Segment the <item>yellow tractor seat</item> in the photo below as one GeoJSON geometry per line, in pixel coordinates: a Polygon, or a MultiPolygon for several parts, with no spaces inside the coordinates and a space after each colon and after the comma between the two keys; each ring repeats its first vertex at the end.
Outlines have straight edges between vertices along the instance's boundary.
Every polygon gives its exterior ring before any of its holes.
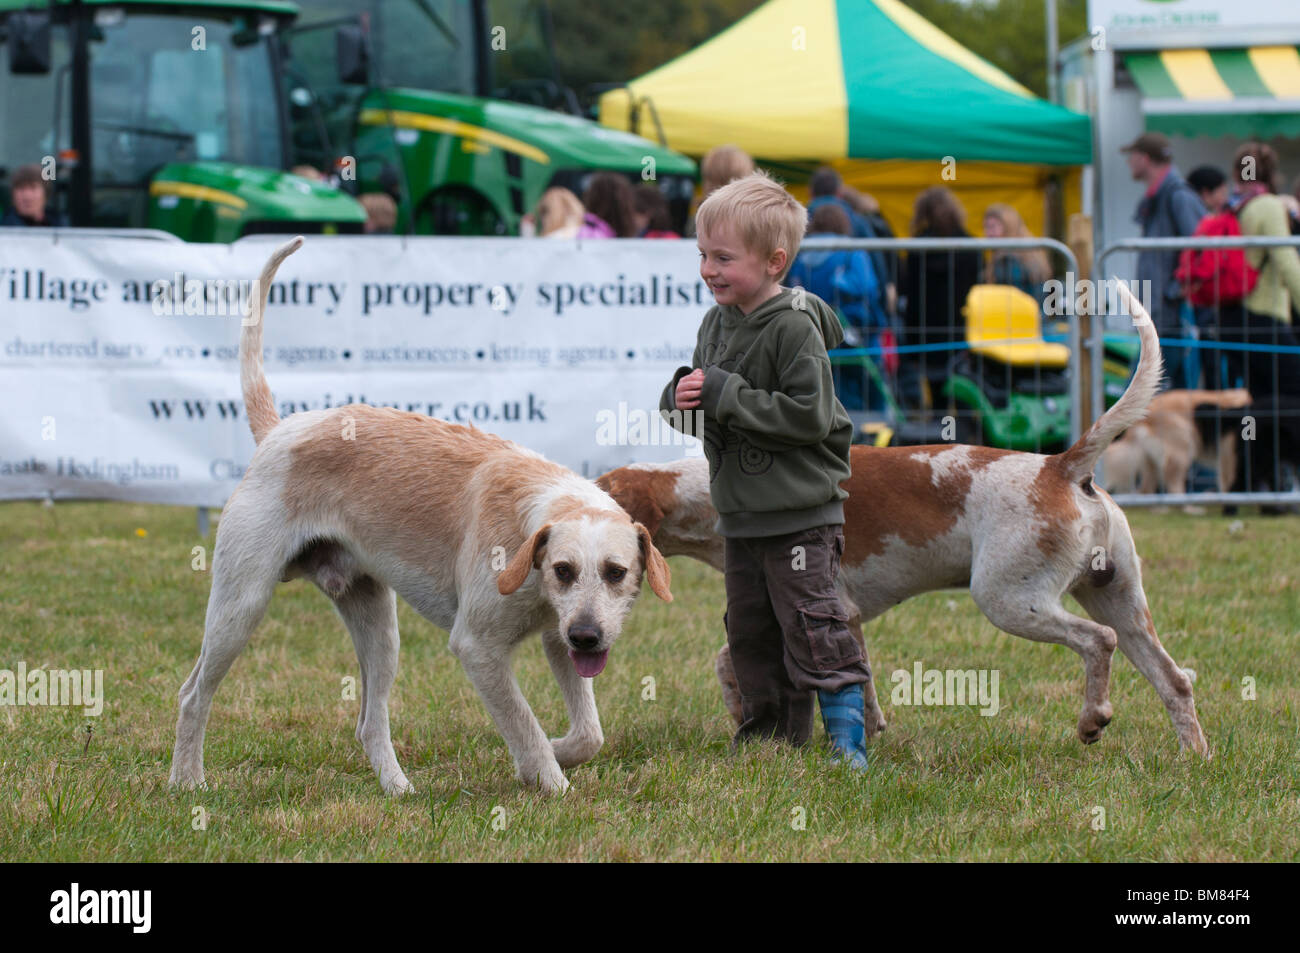
{"type": "Polygon", "coordinates": [[[966,338],[972,352],[1014,367],[1064,368],[1068,364],[1070,353],[1067,345],[1047,342],[1042,339],[1040,306],[1032,296],[1013,286],[980,284],[973,287],[965,303],[966,338]]]}

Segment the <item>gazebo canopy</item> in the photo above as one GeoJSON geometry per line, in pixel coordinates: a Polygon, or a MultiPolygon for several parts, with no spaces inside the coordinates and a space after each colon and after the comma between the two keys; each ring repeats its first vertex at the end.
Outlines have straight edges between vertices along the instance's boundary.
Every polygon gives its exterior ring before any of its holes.
{"type": "Polygon", "coordinates": [[[1041,100],[997,68],[970,52],[897,0],[771,0],[711,40],[600,99],[601,123],[626,130],[635,101],[640,134],[656,138],[652,107],[670,148],[697,156],[720,144],[733,144],[767,160],[822,161],[845,158],[986,160],[1044,165],[1082,165],[1091,161],[1090,118],[1041,100]]]}

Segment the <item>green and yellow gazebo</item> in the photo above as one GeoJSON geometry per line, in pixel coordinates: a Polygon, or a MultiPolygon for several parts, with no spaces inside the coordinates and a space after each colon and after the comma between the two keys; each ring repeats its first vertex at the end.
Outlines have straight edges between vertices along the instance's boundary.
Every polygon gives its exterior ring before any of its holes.
{"type": "Polygon", "coordinates": [[[1090,118],[1042,100],[896,0],[771,0],[709,41],[600,98],[600,122],[655,138],[661,133],[670,147],[698,157],[716,145],[735,144],[767,165],[797,169],[802,164],[832,163],[850,184],[871,190],[896,229],[906,227],[912,197],[926,185],[949,184],[976,215],[979,202],[1006,201],[1019,207],[1031,229],[1042,228],[1042,187],[1048,179],[1091,162],[1090,118]],[[947,157],[956,161],[956,179],[940,180],[940,166],[947,157]]]}

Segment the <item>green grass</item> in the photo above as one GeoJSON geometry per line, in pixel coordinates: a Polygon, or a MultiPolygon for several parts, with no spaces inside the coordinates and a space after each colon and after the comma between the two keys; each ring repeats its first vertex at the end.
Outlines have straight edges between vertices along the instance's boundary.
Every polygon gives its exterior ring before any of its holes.
{"type": "MultiPolygon", "coordinates": [[[[1236,533],[1225,518],[1139,512],[1132,515],[1150,601],[1162,639],[1179,664],[1196,668],[1198,713],[1216,754],[1210,763],[1179,756],[1173,729],[1152,688],[1117,653],[1111,688],[1115,718],[1098,745],[1084,747],[1073,736],[1084,683],[1080,659],[1065,648],[1032,644],[995,631],[960,592],[935,593],[910,601],[866,628],[889,730],[871,745],[874,769],[863,779],[830,768],[821,737],[806,750],[759,744],[735,756],[711,661],[722,640],[722,578],[696,563],[674,558],[674,604],[643,593],[596,689],[607,740],[596,760],[568,774],[574,787],[562,798],[541,798],[516,784],[506,749],[438,630],[401,605],[402,659],[391,711],[398,756],[418,795],[385,799],[353,735],[357,702],[342,700],[342,680],[357,673],[350,640],[325,597],[303,581],[282,585],[262,625],[216,696],[205,755],[210,790],[174,794],[167,787],[178,689],[197,657],[210,578],[191,569],[194,510],[137,504],[0,504],[0,667],[103,668],[107,702],[98,720],[69,709],[0,706],[0,858],[7,860],[1137,860],[1141,861],[1294,860],[1300,857],[1300,692],[1296,684],[1300,559],[1296,519],[1247,516],[1236,533]],[[971,707],[894,707],[888,674],[920,659],[927,668],[999,669],[1001,712],[988,719],[971,707]],[[1255,678],[1257,700],[1242,700],[1242,677],[1255,678]],[[644,677],[655,678],[656,699],[642,700],[644,677]],[[1105,808],[1105,830],[1091,830],[1096,807],[1105,808]],[[195,808],[207,814],[207,830],[194,830],[195,808]],[[796,808],[803,808],[807,827],[795,830],[796,808]]],[[[566,730],[564,708],[537,642],[521,648],[515,663],[525,695],[552,736],[566,730]]]]}

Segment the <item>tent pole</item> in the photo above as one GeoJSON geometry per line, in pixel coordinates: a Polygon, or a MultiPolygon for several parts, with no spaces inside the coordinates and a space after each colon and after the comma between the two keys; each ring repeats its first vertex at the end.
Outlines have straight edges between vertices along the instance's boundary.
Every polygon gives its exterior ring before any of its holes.
{"type": "Polygon", "coordinates": [[[1048,100],[1056,105],[1060,103],[1059,97],[1057,68],[1059,56],[1058,41],[1057,0],[1045,0],[1046,10],[1046,64],[1048,100]]]}

